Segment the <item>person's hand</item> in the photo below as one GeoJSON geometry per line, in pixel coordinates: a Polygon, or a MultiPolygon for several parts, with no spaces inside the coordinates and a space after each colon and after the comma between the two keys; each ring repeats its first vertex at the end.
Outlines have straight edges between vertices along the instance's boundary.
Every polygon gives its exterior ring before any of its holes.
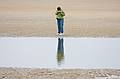
{"type": "Polygon", "coordinates": [[[60,12],[59,12],[57,13],[62,13],[60,12]]]}

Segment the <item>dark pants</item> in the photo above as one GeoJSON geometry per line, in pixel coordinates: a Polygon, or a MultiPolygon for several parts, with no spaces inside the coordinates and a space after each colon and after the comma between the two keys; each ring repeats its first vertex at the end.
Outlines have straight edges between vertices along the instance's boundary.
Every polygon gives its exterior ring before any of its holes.
{"type": "Polygon", "coordinates": [[[58,33],[63,33],[65,31],[63,31],[64,19],[57,19],[58,31],[58,33]]]}

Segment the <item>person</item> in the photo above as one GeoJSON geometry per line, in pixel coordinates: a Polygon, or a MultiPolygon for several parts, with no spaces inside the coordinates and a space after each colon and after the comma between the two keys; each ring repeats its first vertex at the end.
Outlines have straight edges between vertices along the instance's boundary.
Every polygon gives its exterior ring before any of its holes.
{"type": "Polygon", "coordinates": [[[57,10],[55,14],[56,16],[58,29],[58,35],[63,35],[64,29],[63,30],[64,22],[64,18],[65,14],[63,10],[62,11],[61,7],[57,7],[57,10]]]}

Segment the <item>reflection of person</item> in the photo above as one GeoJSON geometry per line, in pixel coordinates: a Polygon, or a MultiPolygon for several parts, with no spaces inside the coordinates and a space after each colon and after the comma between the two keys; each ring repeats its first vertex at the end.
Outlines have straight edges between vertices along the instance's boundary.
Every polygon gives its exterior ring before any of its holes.
{"type": "Polygon", "coordinates": [[[58,44],[57,55],[57,59],[58,65],[61,65],[64,59],[64,47],[63,42],[64,42],[63,38],[58,38],[58,44]]]}
{"type": "Polygon", "coordinates": [[[56,16],[58,28],[58,35],[63,35],[63,34],[64,30],[63,32],[64,19],[65,14],[63,10],[62,11],[61,7],[57,7],[57,10],[55,14],[56,16]]]}

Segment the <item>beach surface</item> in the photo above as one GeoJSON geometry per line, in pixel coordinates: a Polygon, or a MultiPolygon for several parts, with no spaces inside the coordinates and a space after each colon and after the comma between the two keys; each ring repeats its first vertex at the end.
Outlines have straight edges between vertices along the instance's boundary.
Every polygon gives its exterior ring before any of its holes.
{"type": "Polygon", "coordinates": [[[0,68],[0,79],[120,79],[120,69],[39,69],[35,68],[37,69],[25,68],[0,68]]]}
{"type": "MultiPolygon", "coordinates": [[[[66,16],[65,15],[64,35],[67,37],[120,37],[120,0],[0,0],[0,37],[51,37],[56,37],[57,31],[55,12],[57,6],[62,6],[62,7],[65,12],[66,16]]],[[[0,79],[120,79],[120,69],[41,69],[21,68],[6,68],[2,67],[4,68],[0,68],[0,79]]]]}
{"type": "Polygon", "coordinates": [[[120,0],[49,0],[51,1],[47,0],[0,0],[0,36],[24,36],[28,36],[49,37],[55,37],[57,33],[57,29],[55,15],[56,7],[61,5],[66,14],[65,19],[64,31],[64,35],[67,37],[120,37],[120,0]]]}

